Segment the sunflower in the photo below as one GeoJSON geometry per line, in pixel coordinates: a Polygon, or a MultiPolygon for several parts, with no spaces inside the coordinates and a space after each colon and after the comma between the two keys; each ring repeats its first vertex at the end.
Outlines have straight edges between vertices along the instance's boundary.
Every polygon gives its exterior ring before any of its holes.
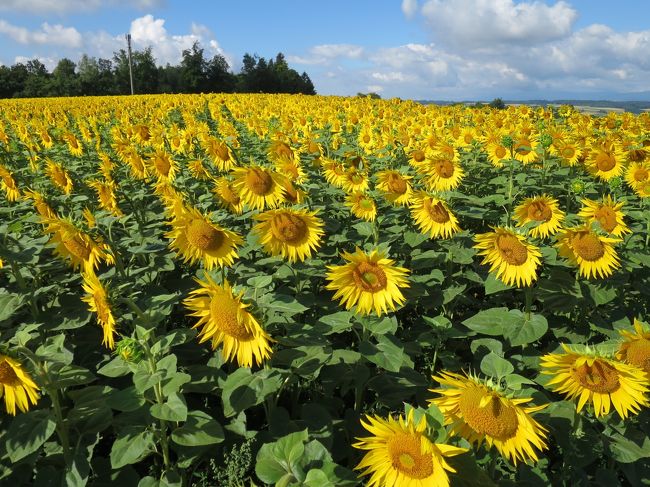
{"type": "Polygon", "coordinates": [[[243,203],[232,182],[225,177],[221,177],[216,180],[212,191],[217,197],[221,206],[227,209],[231,212],[240,215],[243,211],[243,203]]]}
{"type": "Polygon", "coordinates": [[[486,147],[488,158],[491,163],[494,167],[499,168],[503,166],[503,160],[510,158],[510,150],[499,142],[488,144],[486,147]]]}
{"type": "Polygon", "coordinates": [[[597,222],[604,231],[611,235],[618,237],[631,232],[625,223],[624,218],[624,214],[621,210],[624,204],[623,202],[616,203],[610,195],[606,195],[601,201],[595,201],[588,199],[582,199],[583,207],[577,215],[581,217],[589,224],[597,222]]]}
{"type": "Polygon", "coordinates": [[[198,180],[208,180],[212,178],[210,174],[205,167],[203,162],[200,158],[195,158],[188,162],[187,165],[188,170],[192,176],[194,178],[198,180]]]}
{"type": "Polygon", "coordinates": [[[464,176],[464,172],[459,162],[456,162],[452,159],[445,157],[438,157],[427,161],[426,169],[428,177],[426,182],[430,189],[437,191],[448,191],[457,188],[460,184],[464,176]]]}
{"type": "Polygon", "coordinates": [[[11,202],[16,201],[20,198],[21,194],[19,189],[10,171],[4,167],[5,166],[0,165],[0,186],[5,193],[7,200],[11,202]]]}
{"type": "Polygon", "coordinates": [[[124,216],[117,204],[117,200],[115,194],[116,185],[112,180],[108,181],[93,180],[88,183],[88,186],[94,189],[98,198],[100,207],[117,217],[124,216]]]}
{"type": "Polygon", "coordinates": [[[562,224],[565,214],[559,208],[557,200],[545,194],[544,195],[528,198],[514,210],[514,217],[517,222],[517,226],[521,227],[531,222],[535,225],[529,229],[529,234],[535,238],[545,238],[556,233],[562,228],[562,224]]]}
{"type": "Polygon", "coordinates": [[[400,415],[396,419],[389,415],[388,419],[367,415],[365,422],[361,420],[363,427],[374,436],[357,438],[358,442],[351,446],[367,452],[355,469],[361,471],[361,475],[370,475],[368,487],[449,487],[448,472],[456,472],[447,462],[445,458],[465,453],[466,449],[443,444],[433,443],[426,435],[427,422],[424,414],[416,424],[414,419],[413,408],[406,417],[400,415]]]}
{"type": "Polygon", "coordinates": [[[324,175],[328,183],[342,188],[344,178],[346,174],[346,169],[344,163],[324,158],[322,158],[323,162],[324,175]]]}
{"type": "Polygon", "coordinates": [[[376,188],[383,191],[386,198],[391,204],[404,206],[409,204],[413,193],[412,187],[409,181],[413,177],[404,175],[397,171],[393,170],[384,170],[386,171],[381,171],[376,174],[378,181],[376,188]]]}
{"type": "Polygon", "coordinates": [[[444,200],[429,195],[421,191],[414,199],[411,208],[411,216],[423,234],[429,234],[431,238],[448,238],[461,231],[457,218],[453,214],[444,200]]]}
{"type": "Polygon", "coordinates": [[[224,172],[229,171],[236,166],[236,162],[233,151],[226,142],[213,138],[207,138],[202,146],[218,170],[224,172]]]}
{"type": "Polygon", "coordinates": [[[4,396],[4,400],[7,413],[16,416],[16,405],[23,412],[27,412],[31,404],[35,405],[38,400],[37,392],[39,389],[26,371],[22,367],[20,363],[12,358],[5,355],[0,354],[0,397],[4,396]]]}
{"type": "Polygon", "coordinates": [[[100,281],[93,270],[82,272],[83,284],[83,288],[87,295],[81,299],[89,305],[89,310],[95,313],[97,321],[102,328],[103,332],[103,339],[102,344],[106,346],[111,350],[115,348],[114,337],[116,333],[116,321],[112,311],[108,296],[108,290],[100,281]]]}
{"type": "Polygon", "coordinates": [[[539,155],[536,150],[539,145],[540,144],[529,136],[523,134],[515,138],[514,142],[513,151],[514,158],[518,161],[524,164],[528,164],[537,161],[539,157],[539,155]]]}
{"type": "Polygon", "coordinates": [[[269,159],[274,162],[287,161],[293,161],[299,158],[297,156],[297,151],[292,148],[288,143],[280,140],[274,140],[269,148],[268,153],[269,159]]]}
{"type": "Polygon", "coordinates": [[[304,190],[300,188],[289,179],[285,179],[282,183],[283,189],[283,194],[285,201],[291,204],[300,204],[304,202],[307,194],[304,190]]]}
{"type": "Polygon", "coordinates": [[[537,452],[531,447],[535,447],[540,451],[548,448],[545,442],[546,430],[530,416],[547,406],[524,406],[532,398],[510,398],[505,395],[490,381],[485,381],[468,374],[462,375],[446,371],[434,377],[443,387],[430,391],[441,395],[429,400],[439,408],[445,417],[445,423],[451,425],[451,434],[457,434],[480,447],[484,440],[490,449],[493,445],[500,454],[515,464],[519,461],[525,462],[538,460],[537,452]]]}
{"type": "Polygon", "coordinates": [[[426,159],[426,155],[425,151],[421,148],[415,148],[408,153],[408,161],[411,166],[415,168],[419,168],[425,163],[426,159]]]}
{"type": "Polygon", "coordinates": [[[54,185],[58,187],[63,192],[68,195],[72,192],[73,186],[72,180],[61,164],[56,163],[48,158],[46,161],[46,173],[49,177],[54,185]]]}
{"type": "Polygon", "coordinates": [[[647,375],[635,366],[630,365],[601,356],[591,349],[587,348],[583,354],[575,351],[565,344],[561,344],[565,353],[553,354],[547,354],[541,358],[542,373],[554,376],[548,383],[553,391],[567,395],[568,399],[578,399],[577,408],[579,413],[587,402],[593,403],[596,417],[603,416],[609,414],[611,406],[615,408],[621,418],[627,418],[629,413],[636,414],[640,411],[641,406],[650,406],[645,394],[649,390],[650,384],[647,375]]]}
{"type": "Polygon", "coordinates": [[[189,315],[200,318],[194,328],[202,327],[199,333],[200,343],[210,340],[213,350],[223,344],[222,355],[226,361],[236,361],[240,366],[251,367],[254,361],[258,365],[271,356],[270,344],[272,340],[259,324],[252,314],[245,309],[249,306],[241,302],[242,293],[235,297],[228,281],[224,281],[223,286],[216,284],[207,274],[205,282],[195,278],[200,287],[190,292],[190,296],[184,300],[184,306],[193,312],[189,315]]]}
{"type": "Polygon", "coordinates": [[[558,142],[555,148],[555,152],[562,162],[569,166],[575,166],[580,158],[582,157],[582,151],[575,142],[563,141],[562,142],[558,142]]]}
{"type": "Polygon", "coordinates": [[[285,159],[279,159],[275,164],[277,171],[282,174],[290,181],[301,183],[305,181],[306,177],[305,173],[299,162],[297,160],[285,159]]]}
{"type": "Polygon", "coordinates": [[[564,230],[558,237],[559,255],[566,258],[574,265],[578,265],[581,276],[589,278],[604,278],[610,276],[620,265],[618,256],[612,244],[619,243],[619,239],[601,236],[594,232],[588,225],[564,230]]]}
{"type": "Polygon", "coordinates": [[[237,257],[237,246],[243,244],[243,239],[237,234],[212,223],[208,217],[195,208],[183,205],[177,213],[170,223],[172,230],[166,233],[166,237],[171,240],[169,246],[181,256],[185,262],[195,263],[202,261],[207,270],[211,270],[216,266],[222,267],[231,266],[237,257]]]}
{"type": "Polygon", "coordinates": [[[589,157],[586,162],[587,169],[592,175],[596,176],[605,181],[608,181],[615,177],[620,176],[624,168],[625,155],[619,146],[611,140],[605,140],[590,147],[589,157]]]}
{"type": "Polygon", "coordinates": [[[253,228],[252,232],[257,235],[266,252],[276,256],[280,255],[291,262],[302,261],[310,257],[315,250],[320,246],[323,233],[323,222],[316,216],[318,212],[309,212],[302,210],[296,210],[288,208],[270,210],[256,216],[255,219],[259,221],[253,228]]]}
{"type": "Polygon", "coordinates": [[[621,330],[620,333],[626,340],[620,345],[616,354],[617,359],[634,366],[642,370],[650,376],[650,329],[639,320],[634,319],[634,332],[626,330],[621,330]]]}
{"type": "Polygon", "coordinates": [[[374,221],[377,214],[377,207],[373,198],[362,192],[357,191],[347,195],[345,201],[345,205],[349,207],[353,215],[367,221],[374,221]]]}
{"type": "Polygon", "coordinates": [[[262,210],[265,208],[274,208],[280,205],[283,200],[283,176],[271,170],[258,166],[251,166],[246,168],[235,168],[233,171],[234,178],[233,185],[234,189],[238,192],[243,203],[254,209],[262,210]]]}
{"type": "Polygon", "coordinates": [[[83,146],[74,134],[68,133],[62,137],[66,140],[69,152],[76,157],[81,157],[83,154],[83,146]]]}
{"type": "Polygon", "coordinates": [[[325,288],[336,291],[333,300],[340,298],[340,302],[349,310],[355,305],[357,314],[368,315],[374,311],[379,316],[389,310],[395,311],[397,305],[401,305],[406,301],[400,289],[409,286],[407,279],[408,270],[394,265],[394,261],[387,258],[385,253],[374,249],[369,255],[357,247],[355,253],[343,252],[342,257],[349,263],[338,266],[327,266],[329,271],[326,277],[330,282],[325,288]]]}
{"type": "Polygon", "coordinates": [[[159,180],[173,181],[178,170],[178,163],[166,152],[162,150],[159,150],[150,155],[148,162],[150,167],[157,178],[159,180]]]}
{"type": "Polygon", "coordinates": [[[626,181],[631,188],[636,191],[640,185],[647,184],[650,180],[650,164],[646,163],[640,163],[634,162],[629,165],[626,171],[625,176],[626,181]]]}
{"type": "Polygon", "coordinates": [[[69,260],[74,270],[82,267],[87,270],[92,270],[96,269],[101,261],[111,264],[113,263],[113,256],[108,252],[109,248],[104,244],[95,242],[91,236],[76,227],[72,221],[66,218],[52,217],[54,218],[42,218],[43,223],[46,225],[45,232],[51,234],[49,242],[55,244],[54,252],[60,257],[65,260],[69,260]]]}
{"type": "Polygon", "coordinates": [[[357,191],[363,192],[369,189],[369,179],[367,174],[363,171],[358,170],[355,168],[351,168],[346,171],[342,179],[341,184],[342,188],[349,193],[357,191]]]}
{"type": "Polygon", "coordinates": [[[34,190],[29,189],[24,191],[24,195],[25,199],[29,199],[33,200],[33,205],[41,217],[46,218],[56,218],[56,213],[47,202],[41,193],[34,190]]]}
{"type": "Polygon", "coordinates": [[[483,233],[475,236],[476,245],[473,247],[479,249],[479,254],[485,256],[481,264],[491,264],[490,272],[496,271],[496,276],[508,285],[514,285],[518,287],[529,286],[537,279],[537,269],[540,264],[541,253],[537,247],[526,241],[525,237],[508,228],[494,227],[492,232],[483,233]]]}

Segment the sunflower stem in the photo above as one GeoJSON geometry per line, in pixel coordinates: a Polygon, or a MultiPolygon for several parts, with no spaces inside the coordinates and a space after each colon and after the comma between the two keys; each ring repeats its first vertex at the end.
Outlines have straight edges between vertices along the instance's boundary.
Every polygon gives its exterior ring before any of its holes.
{"type": "Polygon", "coordinates": [[[525,309],[526,317],[527,321],[530,321],[531,317],[531,310],[533,299],[533,290],[532,286],[527,286],[524,288],[525,298],[525,309]]]}
{"type": "MultiPolygon", "coordinates": [[[[162,419],[159,420],[160,428],[160,438],[163,460],[164,468],[165,472],[170,471],[170,463],[169,446],[167,432],[167,422],[162,419]]],[[[147,354],[150,371],[152,375],[156,373],[157,369],[156,363],[147,343],[145,345],[145,350],[147,354]]],[[[164,396],[162,390],[162,386],[159,380],[154,386],[154,393],[156,398],[156,402],[161,405],[164,404],[164,396]]]]}
{"type": "MultiPolygon", "coordinates": [[[[59,390],[53,386],[52,381],[48,372],[46,364],[42,362],[38,362],[38,369],[44,383],[44,388],[49,396],[55,413],[56,429],[63,451],[64,458],[67,468],[71,465],[70,445],[67,425],[64,419],[59,394],[59,390]]],[[[32,354],[30,353],[30,359],[32,354]]],[[[34,361],[35,357],[32,359],[34,361]]]]}

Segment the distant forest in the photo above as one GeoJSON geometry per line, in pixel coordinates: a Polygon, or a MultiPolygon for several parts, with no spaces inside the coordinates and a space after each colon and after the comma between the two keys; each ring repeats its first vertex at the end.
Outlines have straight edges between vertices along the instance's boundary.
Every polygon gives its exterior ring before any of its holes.
{"type": "MultiPolygon", "coordinates": [[[[233,92],[250,93],[292,93],[315,94],[314,85],[305,71],[301,74],[289,67],[282,53],[278,53],[274,60],[248,54],[243,55],[242,70],[236,74],[232,72],[225,58],[221,55],[216,55],[209,59],[205,57],[204,50],[197,42],[189,49],[183,50],[180,65],[157,66],[150,47],[132,52],[132,63],[134,90],[135,94],[233,92]]],[[[77,64],[66,58],[60,60],[51,73],[37,58],[24,63],[17,63],[10,67],[0,65],[0,98],[100,95],[119,95],[130,94],[129,64],[127,51],[122,49],[114,53],[112,59],[90,57],[84,54],[77,64]]]]}

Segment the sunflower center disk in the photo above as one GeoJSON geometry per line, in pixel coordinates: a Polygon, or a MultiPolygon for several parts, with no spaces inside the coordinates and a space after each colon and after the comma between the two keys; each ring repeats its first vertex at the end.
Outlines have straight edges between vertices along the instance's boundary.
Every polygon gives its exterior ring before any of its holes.
{"type": "Polygon", "coordinates": [[[521,139],[518,143],[515,148],[515,152],[524,156],[528,155],[531,151],[531,144],[530,140],[526,139],[521,139]]]}
{"type": "Polygon", "coordinates": [[[289,214],[277,214],[271,221],[271,230],[275,238],[285,243],[292,245],[296,245],[302,241],[308,234],[309,229],[307,224],[300,216],[289,214]]]}
{"type": "Polygon", "coordinates": [[[566,147],[562,149],[562,156],[567,159],[572,159],[575,154],[575,149],[571,147],[566,147]]]}
{"type": "Polygon", "coordinates": [[[220,160],[225,161],[229,160],[229,158],[228,147],[223,143],[218,143],[215,148],[215,152],[217,156],[220,160]]]}
{"type": "Polygon", "coordinates": [[[367,210],[372,210],[374,206],[373,205],[373,201],[369,199],[365,198],[363,198],[359,201],[359,205],[362,209],[367,210]]]}
{"type": "Polygon", "coordinates": [[[401,177],[397,175],[391,175],[388,182],[388,187],[391,192],[398,194],[404,194],[407,190],[407,185],[405,180],[401,177]]]}
{"type": "Polygon", "coordinates": [[[368,292],[374,293],[385,289],[387,284],[387,278],[385,272],[378,265],[367,262],[362,262],[353,270],[352,275],[354,281],[358,288],[368,292]]]}
{"type": "Polygon", "coordinates": [[[168,175],[171,167],[169,159],[167,157],[159,155],[155,157],[154,164],[158,172],[166,177],[168,175]]]}
{"type": "Polygon", "coordinates": [[[506,149],[502,146],[497,146],[494,153],[498,158],[503,159],[506,157],[507,153],[506,149]]]}
{"type": "Polygon", "coordinates": [[[459,407],[464,421],[475,431],[480,434],[484,434],[500,440],[506,440],[515,436],[518,428],[518,421],[516,412],[514,407],[506,405],[502,400],[497,397],[491,397],[483,407],[480,406],[481,400],[491,393],[475,387],[469,387],[463,394],[459,402],[459,407]]]}
{"type": "Polygon", "coordinates": [[[250,168],[246,176],[247,187],[254,193],[258,195],[264,195],[268,193],[273,186],[273,180],[270,174],[259,168],[250,168]]]}
{"type": "Polygon", "coordinates": [[[425,158],[425,156],[424,152],[420,150],[417,150],[412,153],[412,155],[413,159],[417,162],[423,162],[425,158]]]}
{"type": "Polygon", "coordinates": [[[644,168],[639,168],[634,172],[633,177],[636,182],[642,182],[648,179],[650,175],[649,171],[644,168]]]}
{"type": "Polygon", "coordinates": [[[20,381],[13,369],[7,361],[3,361],[0,364],[0,384],[8,385],[11,386],[16,385],[20,383],[20,381]]]}
{"type": "Polygon", "coordinates": [[[518,266],[523,264],[527,261],[528,255],[528,251],[524,245],[520,242],[518,238],[512,235],[500,235],[497,239],[497,246],[503,259],[509,264],[518,266]]]}
{"type": "Polygon", "coordinates": [[[452,162],[446,159],[442,159],[437,161],[434,166],[434,168],[438,176],[442,178],[449,178],[453,176],[454,170],[454,166],[452,162]]]}
{"type": "Polygon", "coordinates": [[[429,477],[433,472],[433,464],[431,455],[422,454],[421,449],[421,441],[419,436],[406,434],[401,433],[394,436],[387,442],[387,447],[393,468],[398,470],[409,477],[415,479],[423,479],[429,477]]]}
{"type": "Polygon", "coordinates": [[[195,247],[203,251],[213,251],[219,249],[224,242],[225,236],[223,232],[215,228],[203,219],[194,219],[188,226],[186,232],[186,237],[189,243],[195,247]]]}
{"type": "Polygon", "coordinates": [[[616,228],[617,224],[617,220],[615,211],[611,207],[605,206],[601,206],[595,213],[595,217],[599,222],[602,228],[609,233],[610,233],[616,228]]]}
{"type": "Polygon", "coordinates": [[[616,164],[616,160],[613,155],[605,152],[598,153],[596,160],[596,165],[599,170],[606,172],[612,170],[616,164]]]}
{"type": "Polygon", "coordinates": [[[591,262],[596,261],[603,257],[605,253],[604,246],[597,236],[587,233],[578,234],[573,237],[572,244],[574,251],[583,259],[591,262]]]}
{"type": "Polygon", "coordinates": [[[240,202],[240,198],[238,194],[232,190],[231,185],[224,185],[221,192],[221,196],[229,203],[235,205],[240,202]]]}
{"type": "Polygon", "coordinates": [[[542,201],[536,201],[531,203],[528,207],[528,219],[536,221],[549,221],[552,217],[552,210],[547,204],[542,201]]]}
{"type": "Polygon", "coordinates": [[[82,239],[78,237],[73,235],[72,235],[62,237],[62,242],[66,249],[72,254],[76,257],[85,261],[89,259],[91,252],[89,247],[82,239]]]}
{"type": "Polygon", "coordinates": [[[644,338],[640,338],[631,342],[626,351],[626,358],[628,362],[650,373],[650,340],[644,338]]]}
{"type": "Polygon", "coordinates": [[[450,220],[449,213],[440,201],[434,204],[429,200],[425,200],[425,207],[431,219],[437,223],[444,224],[450,220]]]}
{"type": "Polygon", "coordinates": [[[210,317],[220,331],[237,340],[248,341],[252,340],[254,337],[253,333],[247,328],[239,317],[240,306],[238,302],[228,296],[222,295],[218,295],[212,298],[210,305],[210,317]]]}
{"type": "Polygon", "coordinates": [[[614,392],[619,389],[620,385],[617,369],[610,364],[596,359],[591,367],[586,363],[574,369],[575,376],[580,384],[587,389],[594,392],[606,394],[614,392]]]}

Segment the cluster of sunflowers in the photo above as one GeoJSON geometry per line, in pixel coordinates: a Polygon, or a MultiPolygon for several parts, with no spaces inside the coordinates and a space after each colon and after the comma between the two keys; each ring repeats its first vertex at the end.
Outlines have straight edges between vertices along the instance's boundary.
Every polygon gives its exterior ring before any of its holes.
{"type": "MultiPolygon", "coordinates": [[[[98,212],[116,219],[139,218],[138,203],[129,198],[135,182],[144,184],[164,213],[168,246],[184,265],[205,269],[183,303],[187,315],[196,319],[199,341],[221,351],[223,358],[244,367],[260,366],[272,356],[274,340],[243,297],[226,278],[227,269],[236,266],[241,247],[253,241],[267,254],[284,259],[290,266],[316,257],[327,236],[326,208],[318,207],[320,191],[334,191],[351,218],[370,224],[375,245],[334,256],[322,272],[333,300],[360,316],[392,314],[406,304],[410,270],[399,266],[381,244],[382,205],[407,209],[414,226],[431,240],[451,239],[463,232],[461,203],[452,204],[465,180],[476,178],[478,160],[488,161],[495,172],[509,174],[503,198],[504,218],[487,232],[472,235],[483,265],[507,286],[530,289],[539,277],[546,248],[533,244],[554,238],[558,254],[585,279],[605,279],[622,265],[616,248],[630,232],[624,209],[631,204],[608,191],[623,188],[623,180],[640,206],[650,197],[650,116],[619,115],[596,119],[563,107],[559,110],[518,107],[495,111],[420,106],[411,102],[233,95],[200,97],[135,97],[121,103],[104,97],[89,103],[68,100],[56,110],[41,101],[3,102],[4,118],[0,118],[0,183],[7,206],[29,200],[54,253],[81,274],[84,301],[103,330],[103,344],[113,351],[120,336],[116,297],[98,270],[109,265],[123,273],[124,257],[95,219],[98,212]],[[563,212],[557,195],[542,193],[518,200],[514,176],[544,177],[555,167],[568,167],[575,184],[567,183],[567,203],[563,212]],[[209,199],[229,214],[252,224],[247,237],[206,211],[204,188],[210,188],[209,199]],[[576,217],[567,221],[569,198],[583,191],[582,176],[608,190],[600,199],[582,198],[576,217]],[[73,196],[88,191],[96,196],[95,208],[85,207],[80,216],[73,214],[73,196]]],[[[533,398],[513,398],[495,380],[445,370],[433,377],[441,386],[430,401],[443,413],[451,433],[474,443],[492,445],[513,464],[538,460],[538,452],[547,448],[546,429],[531,417],[547,405],[527,405],[533,398]]],[[[541,356],[541,372],[551,376],[548,387],[577,401],[577,411],[592,403],[596,417],[607,415],[612,406],[623,419],[650,405],[650,330],[637,320],[633,331],[622,331],[625,340],[612,358],[594,348],[578,349],[564,345],[564,353],[541,356]]],[[[462,453],[465,449],[428,440],[426,419],[408,415],[396,417],[368,416],[363,425],[373,436],[359,439],[354,447],[368,451],[357,468],[370,477],[369,485],[448,485],[447,471],[454,471],[444,458],[462,453]]],[[[36,404],[38,387],[14,358],[0,355],[0,378],[8,413],[36,404]]]]}

